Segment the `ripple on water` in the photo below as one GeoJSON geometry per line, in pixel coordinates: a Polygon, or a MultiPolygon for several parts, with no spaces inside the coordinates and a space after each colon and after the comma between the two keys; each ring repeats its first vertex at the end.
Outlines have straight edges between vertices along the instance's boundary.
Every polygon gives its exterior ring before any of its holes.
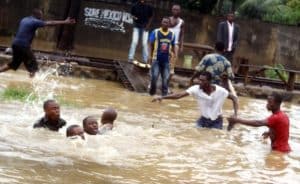
{"type": "MultiPolygon", "coordinates": [[[[0,183],[162,183],[292,183],[299,181],[300,165],[300,148],[299,133],[300,128],[296,120],[300,118],[298,113],[300,109],[297,105],[283,105],[291,118],[291,145],[294,151],[289,154],[282,156],[270,151],[270,142],[262,140],[261,135],[266,129],[237,126],[230,132],[223,130],[195,129],[195,121],[199,116],[196,103],[191,98],[169,102],[165,101],[160,104],[153,104],[150,97],[125,91],[117,85],[102,81],[62,78],[44,74],[37,77],[33,83],[39,98],[37,102],[20,103],[16,102],[1,102],[0,111],[0,183]],[[44,130],[31,129],[33,124],[43,113],[42,106],[43,100],[58,95],[68,96],[68,100],[75,100],[81,104],[80,108],[62,105],[61,110],[62,117],[68,121],[68,125],[73,124],[81,124],[84,117],[88,115],[94,115],[99,119],[104,108],[110,106],[116,107],[119,113],[115,129],[107,134],[100,136],[87,136],[86,141],[70,141],[65,138],[66,126],[57,133],[44,130]]],[[[240,116],[251,119],[264,118],[269,115],[265,108],[265,101],[241,98],[241,105],[240,116]]],[[[6,84],[13,80],[18,83],[24,83],[29,81],[24,77],[25,73],[14,75],[7,73],[0,76],[6,84]],[[7,79],[8,75],[12,75],[12,79],[7,79]]],[[[230,102],[225,102],[224,116],[230,116],[232,112],[232,106],[230,102]]],[[[224,127],[228,124],[225,120],[224,127]]]]}

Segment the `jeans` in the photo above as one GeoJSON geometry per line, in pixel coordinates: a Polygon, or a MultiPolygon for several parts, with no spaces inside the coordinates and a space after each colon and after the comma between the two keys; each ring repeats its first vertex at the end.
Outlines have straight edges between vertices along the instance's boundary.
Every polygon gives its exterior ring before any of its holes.
{"type": "Polygon", "coordinates": [[[220,115],[216,120],[213,120],[206,118],[202,116],[202,117],[199,118],[196,123],[196,127],[199,128],[203,128],[201,127],[207,128],[211,128],[222,129],[223,127],[223,119],[220,115]]]}
{"type": "Polygon", "coordinates": [[[142,34],[142,40],[143,58],[143,62],[145,62],[146,64],[148,57],[148,44],[147,46],[149,32],[141,28],[134,27],[133,29],[132,40],[129,52],[128,59],[133,61],[136,49],[139,39],[139,38],[142,34]]]}
{"type": "Polygon", "coordinates": [[[160,74],[161,74],[162,82],[162,88],[161,93],[162,91],[162,96],[164,96],[168,94],[168,82],[170,74],[170,71],[169,62],[161,62],[156,60],[154,61],[153,62],[151,68],[151,77],[150,92],[149,90],[150,95],[152,95],[156,94],[157,82],[159,75],[160,74]]]}

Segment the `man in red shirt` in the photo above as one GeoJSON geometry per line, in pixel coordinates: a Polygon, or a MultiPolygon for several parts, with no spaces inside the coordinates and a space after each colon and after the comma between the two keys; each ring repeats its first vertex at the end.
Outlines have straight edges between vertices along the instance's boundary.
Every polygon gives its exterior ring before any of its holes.
{"type": "Polygon", "coordinates": [[[282,111],[281,112],[280,107],[282,100],[282,96],[276,93],[273,93],[273,94],[269,96],[267,102],[267,106],[266,106],[269,111],[272,111],[272,115],[266,119],[264,120],[247,120],[239,118],[232,117],[228,118],[229,125],[227,130],[231,130],[233,128],[234,124],[238,123],[250,126],[258,127],[262,126],[266,126],[269,127],[269,131],[262,134],[264,138],[270,137],[272,150],[274,150],[282,152],[287,152],[291,151],[291,149],[288,142],[289,136],[289,119],[287,115],[282,111]]]}

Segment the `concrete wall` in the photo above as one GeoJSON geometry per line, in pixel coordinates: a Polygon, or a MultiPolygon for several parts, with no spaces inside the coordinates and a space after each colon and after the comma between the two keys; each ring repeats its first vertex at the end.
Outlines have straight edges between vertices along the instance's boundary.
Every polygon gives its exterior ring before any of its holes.
{"type": "MultiPolygon", "coordinates": [[[[86,0],[82,0],[78,23],[75,32],[75,47],[74,51],[76,54],[126,60],[131,40],[132,21],[129,15],[130,9],[130,5],[126,4],[108,3],[86,0]]],[[[281,63],[287,68],[300,70],[300,27],[292,27],[261,22],[254,20],[236,20],[240,27],[240,37],[239,46],[235,55],[244,57],[249,59],[250,63],[262,65],[271,65],[274,63],[281,63]]],[[[18,20],[22,17],[28,15],[33,7],[39,6],[44,8],[46,13],[46,18],[63,18],[66,1],[52,0],[43,1],[39,0],[23,1],[13,0],[8,0],[1,3],[0,24],[1,36],[16,30],[18,20]]],[[[197,15],[191,12],[184,12],[183,14],[186,24],[185,42],[191,42],[205,44],[213,46],[216,38],[216,27],[221,18],[217,17],[197,15]]],[[[55,51],[55,44],[57,37],[58,28],[48,28],[38,32],[38,39],[47,40],[46,44],[37,44],[33,46],[40,48],[37,49],[49,48],[49,40],[51,49],[55,51]]],[[[156,9],[155,12],[155,18],[151,29],[158,27],[162,16],[170,15],[168,11],[156,9]]],[[[137,49],[137,57],[140,57],[141,49],[137,49]]],[[[185,50],[183,54],[192,54],[191,51],[185,50]]],[[[199,61],[194,60],[194,65],[199,61]]],[[[0,45],[4,44],[0,39],[0,45]]]]}

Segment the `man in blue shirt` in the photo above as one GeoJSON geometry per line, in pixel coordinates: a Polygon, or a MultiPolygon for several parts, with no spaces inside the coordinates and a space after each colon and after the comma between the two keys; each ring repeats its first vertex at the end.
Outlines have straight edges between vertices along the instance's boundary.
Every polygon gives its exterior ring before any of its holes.
{"type": "Polygon", "coordinates": [[[38,69],[38,65],[35,57],[31,49],[31,44],[33,39],[35,35],[36,30],[41,27],[68,24],[74,24],[76,20],[68,18],[64,20],[59,20],[45,21],[41,20],[43,15],[42,11],[38,9],[34,9],[32,15],[24,18],[20,21],[18,30],[15,38],[12,44],[13,55],[12,62],[8,64],[4,65],[0,67],[0,72],[4,72],[11,69],[17,70],[23,61],[26,68],[30,74],[30,77],[34,77],[35,74],[38,69]]]}
{"type": "Polygon", "coordinates": [[[162,89],[161,91],[163,96],[167,95],[168,91],[168,82],[170,74],[169,57],[170,59],[171,50],[174,54],[175,38],[175,36],[173,32],[168,29],[169,25],[170,25],[170,21],[169,17],[164,17],[162,20],[161,24],[161,28],[155,29],[151,34],[149,40],[149,54],[150,52],[149,62],[152,63],[151,68],[151,77],[150,92],[149,90],[150,95],[155,95],[156,91],[157,80],[160,72],[161,75],[162,81],[162,89]]]}

